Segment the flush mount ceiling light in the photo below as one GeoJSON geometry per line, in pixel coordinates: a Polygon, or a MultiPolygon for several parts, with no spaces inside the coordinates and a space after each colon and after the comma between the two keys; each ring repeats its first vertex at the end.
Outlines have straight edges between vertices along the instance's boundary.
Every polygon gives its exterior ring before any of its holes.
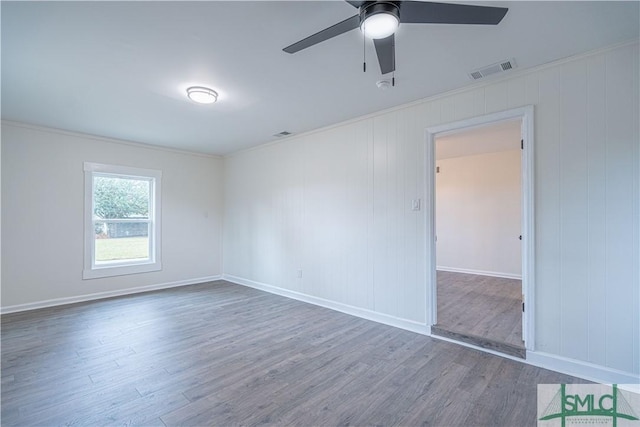
{"type": "Polygon", "coordinates": [[[216,102],[219,94],[215,91],[209,88],[198,86],[193,86],[186,89],[188,98],[197,103],[204,104],[211,104],[216,102]]]}
{"type": "Polygon", "coordinates": [[[400,23],[398,6],[393,3],[379,2],[371,4],[367,7],[362,7],[360,11],[360,28],[366,37],[374,39],[382,39],[390,36],[395,33],[400,23]]]}

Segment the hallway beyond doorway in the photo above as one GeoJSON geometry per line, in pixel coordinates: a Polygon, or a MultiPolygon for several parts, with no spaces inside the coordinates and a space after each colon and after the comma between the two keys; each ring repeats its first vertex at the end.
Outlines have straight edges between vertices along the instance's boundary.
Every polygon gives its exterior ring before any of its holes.
{"type": "Polygon", "coordinates": [[[437,271],[438,323],[431,328],[434,334],[454,339],[515,356],[524,358],[525,350],[522,338],[522,306],[521,281],[519,280],[444,271],[437,271]]]}

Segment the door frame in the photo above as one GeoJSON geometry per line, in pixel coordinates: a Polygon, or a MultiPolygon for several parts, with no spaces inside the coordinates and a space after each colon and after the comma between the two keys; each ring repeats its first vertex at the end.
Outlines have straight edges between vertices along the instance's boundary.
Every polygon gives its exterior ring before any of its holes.
{"type": "Polygon", "coordinates": [[[523,339],[526,350],[531,351],[535,350],[535,236],[534,205],[535,198],[534,189],[534,109],[533,105],[526,106],[426,128],[426,165],[425,169],[426,177],[426,213],[425,217],[426,221],[427,277],[428,288],[427,295],[427,318],[429,329],[437,322],[436,244],[435,237],[435,172],[436,168],[435,151],[435,138],[441,134],[482,127],[504,121],[516,119],[521,119],[521,137],[523,142],[521,172],[522,242],[522,293],[524,297],[524,310],[522,318],[523,339]]]}

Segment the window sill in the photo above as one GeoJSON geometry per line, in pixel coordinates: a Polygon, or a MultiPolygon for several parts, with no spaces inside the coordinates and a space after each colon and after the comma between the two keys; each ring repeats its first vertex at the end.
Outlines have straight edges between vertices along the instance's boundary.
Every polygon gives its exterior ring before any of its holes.
{"type": "Polygon", "coordinates": [[[111,266],[97,267],[93,269],[83,269],[83,280],[117,276],[144,273],[162,270],[162,265],[159,261],[154,263],[150,263],[120,266],[111,266]]]}

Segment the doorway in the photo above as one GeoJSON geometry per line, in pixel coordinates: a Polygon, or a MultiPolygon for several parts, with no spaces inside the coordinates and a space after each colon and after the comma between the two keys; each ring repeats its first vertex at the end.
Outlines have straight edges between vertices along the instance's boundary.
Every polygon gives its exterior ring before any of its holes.
{"type": "Polygon", "coordinates": [[[526,358],[526,350],[532,348],[529,341],[532,314],[525,309],[533,291],[531,270],[533,254],[532,245],[533,225],[530,219],[533,211],[531,150],[525,150],[525,146],[531,143],[532,108],[524,108],[428,129],[430,183],[432,190],[430,201],[431,259],[431,334],[521,358],[526,358]]]}

